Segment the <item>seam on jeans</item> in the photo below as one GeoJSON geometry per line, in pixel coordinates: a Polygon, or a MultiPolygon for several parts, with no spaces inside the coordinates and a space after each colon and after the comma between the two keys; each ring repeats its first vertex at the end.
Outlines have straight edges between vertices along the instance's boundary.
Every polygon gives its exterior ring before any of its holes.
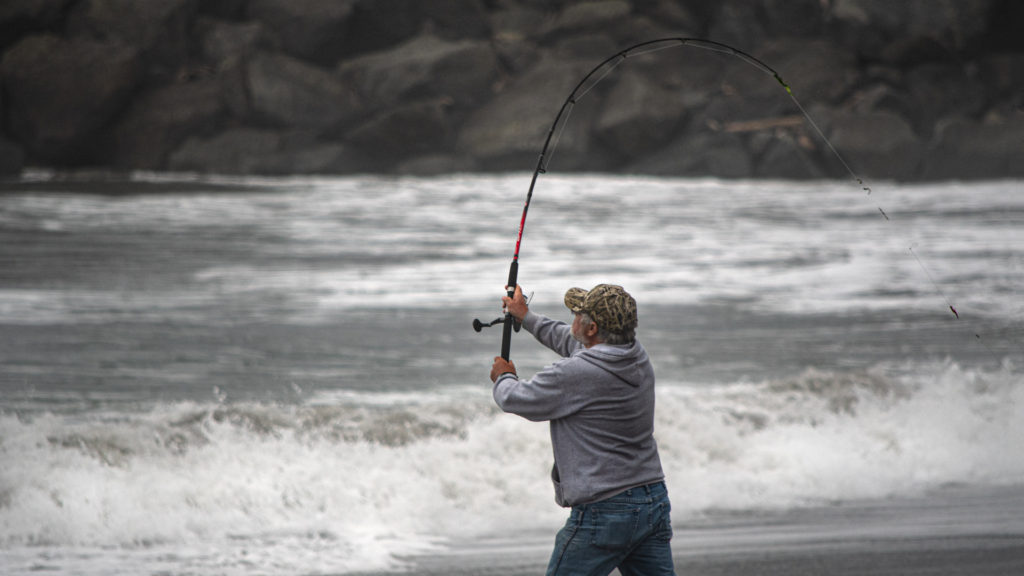
{"type": "Polygon", "coordinates": [[[549,574],[557,576],[570,545],[575,539],[579,533],[582,523],[585,510],[581,510],[576,522],[573,523],[571,536],[565,540],[564,544],[559,551],[557,560],[549,574]]]}
{"type": "Polygon", "coordinates": [[[655,529],[653,535],[657,538],[669,543],[673,539],[674,533],[671,522],[671,506],[662,503],[661,508],[663,512],[659,525],[655,529]]]}

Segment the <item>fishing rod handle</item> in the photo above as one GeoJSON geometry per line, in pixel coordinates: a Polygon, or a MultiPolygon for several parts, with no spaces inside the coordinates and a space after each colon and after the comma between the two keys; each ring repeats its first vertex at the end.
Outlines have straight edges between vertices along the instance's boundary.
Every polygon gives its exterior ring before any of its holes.
{"type": "MultiPolygon", "coordinates": [[[[501,357],[507,361],[510,357],[511,338],[514,321],[510,313],[506,312],[503,327],[503,332],[501,350],[501,357]]],[[[518,260],[514,258],[510,266],[508,281],[506,285],[508,298],[514,297],[517,283],[518,269],[518,260]]]]}

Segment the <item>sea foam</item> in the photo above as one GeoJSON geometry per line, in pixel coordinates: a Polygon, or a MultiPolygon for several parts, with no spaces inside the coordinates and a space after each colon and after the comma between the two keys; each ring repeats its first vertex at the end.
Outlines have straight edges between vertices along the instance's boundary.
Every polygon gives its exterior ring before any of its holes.
{"type": "MultiPolygon", "coordinates": [[[[456,388],[433,392],[317,394],[296,405],[246,403],[161,405],[134,413],[0,415],[0,446],[6,464],[0,474],[0,542],[8,551],[35,548],[134,550],[149,566],[170,549],[185,563],[224,562],[229,573],[260,557],[294,560],[302,571],[397,568],[403,555],[428,550],[453,540],[556,530],[565,513],[554,504],[547,478],[552,456],[546,426],[501,413],[494,407],[485,388],[456,388]]],[[[806,372],[786,379],[710,386],[662,381],[658,396],[656,432],[678,522],[716,510],[776,510],[848,500],[920,494],[948,483],[993,484],[1017,482],[1024,473],[1024,461],[1017,447],[1024,434],[1024,396],[1011,370],[983,373],[942,362],[920,368],[914,377],[891,378],[881,373],[806,372]]]]}

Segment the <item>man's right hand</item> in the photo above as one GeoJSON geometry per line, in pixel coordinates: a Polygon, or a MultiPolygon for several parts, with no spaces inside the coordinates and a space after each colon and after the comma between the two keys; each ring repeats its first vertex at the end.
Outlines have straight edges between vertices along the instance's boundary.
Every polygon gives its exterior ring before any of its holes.
{"type": "Polygon", "coordinates": [[[508,313],[521,323],[528,311],[528,305],[522,293],[521,287],[517,285],[512,297],[507,296],[502,296],[503,310],[508,313]]]}
{"type": "Polygon", "coordinates": [[[509,373],[515,375],[516,373],[515,365],[510,361],[506,360],[500,356],[496,356],[494,360],[490,374],[490,378],[493,384],[502,374],[509,373]]]}

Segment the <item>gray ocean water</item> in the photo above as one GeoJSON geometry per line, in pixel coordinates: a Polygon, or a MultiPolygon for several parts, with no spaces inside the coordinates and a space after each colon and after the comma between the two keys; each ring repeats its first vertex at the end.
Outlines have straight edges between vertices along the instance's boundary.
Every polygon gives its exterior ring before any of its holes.
{"type": "MultiPolygon", "coordinates": [[[[549,537],[564,519],[546,480],[551,456],[546,427],[499,413],[490,399],[487,373],[501,341],[498,327],[475,334],[470,321],[496,319],[529,178],[523,174],[421,178],[239,178],[146,174],[123,178],[37,173],[0,185],[0,569],[4,574],[330,574],[400,570],[408,557],[450,554],[469,542],[514,543],[549,537]]],[[[844,182],[736,182],[580,175],[543,177],[535,193],[523,239],[519,279],[537,312],[569,319],[560,301],[566,288],[612,282],[625,286],[640,302],[640,337],[655,362],[659,385],[656,433],[673,497],[676,526],[725,515],[790,514],[815,507],[919,498],[952,489],[1008,495],[933,520],[985,532],[1021,534],[1024,424],[1024,188],[1016,181],[906,185],[875,183],[870,193],[844,182]]],[[[555,359],[522,332],[513,338],[512,358],[525,376],[555,359]]]]}

